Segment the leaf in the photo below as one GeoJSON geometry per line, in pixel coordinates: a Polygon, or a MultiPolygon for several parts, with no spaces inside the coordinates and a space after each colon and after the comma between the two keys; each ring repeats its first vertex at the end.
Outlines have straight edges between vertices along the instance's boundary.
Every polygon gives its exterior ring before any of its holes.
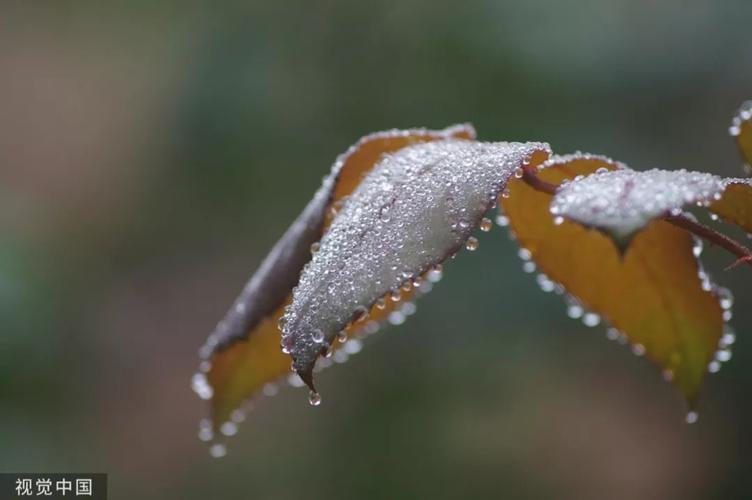
{"type": "MultiPolygon", "coordinates": [[[[601,233],[567,220],[554,220],[549,208],[553,196],[534,190],[520,179],[509,182],[509,197],[502,201],[510,226],[522,249],[521,256],[532,259],[543,274],[540,280],[547,290],[564,289],[570,296],[570,316],[583,318],[586,324],[593,325],[603,321],[610,325],[609,335],[614,338],[623,338],[631,343],[633,352],[645,355],[661,367],[665,377],[673,380],[692,408],[696,403],[700,386],[709,365],[714,368],[716,351],[730,339],[721,340],[724,330],[724,315],[731,302],[725,291],[713,286],[702,271],[694,254],[695,242],[689,233],[662,220],[653,220],[635,236],[626,254],[622,257],[612,241],[601,233]]],[[[621,166],[606,158],[588,155],[551,158],[537,173],[542,180],[556,184],[605,169],[615,171],[621,166]]],[[[725,359],[726,354],[721,354],[718,359],[725,359]]]]}
{"type": "Polygon", "coordinates": [[[748,170],[752,165],[752,101],[748,101],[743,103],[732,120],[732,124],[729,130],[730,134],[735,138],[741,154],[745,160],[748,170]]]}
{"type": "Polygon", "coordinates": [[[748,179],[731,179],[726,182],[727,186],[720,199],[709,205],[708,209],[722,218],[727,221],[738,225],[748,233],[752,233],[752,180],[748,179]]]}
{"type": "Polygon", "coordinates": [[[464,141],[441,141],[407,147],[385,157],[363,180],[344,204],[341,211],[320,242],[320,248],[302,274],[290,308],[284,317],[283,344],[290,350],[294,368],[303,381],[314,391],[313,370],[316,360],[328,350],[338,333],[351,322],[371,309],[375,301],[387,294],[398,293],[405,282],[423,273],[461,248],[505,187],[508,179],[537,153],[548,152],[548,146],[540,143],[484,143],[464,141]]]}
{"type": "MultiPolygon", "coordinates": [[[[396,151],[410,144],[454,138],[461,139],[474,139],[476,133],[470,125],[458,125],[439,131],[421,129],[385,131],[365,136],[338,158],[322,185],[302,213],[274,247],[201,349],[201,362],[199,372],[194,375],[192,385],[197,394],[210,402],[210,419],[202,421],[200,436],[205,440],[211,440],[220,432],[229,436],[236,431],[235,424],[243,418],[242,403],[263,390],[268,396],[276,392],[276,382],[287,377],[292,384],[300,383],[298,376],[290,377],[290,358],[280,351],[280,334],[277,325],[303,267],[311,258],[311,246],[318,240],[335,213],[335,208],[357,185],[364,174],[386,153],[396,151]]],[[[412,290],[403,292],[403,303],[389,302],[383,308],[375,307],[370,316],[371,320],[350,327],[351,336],[367,327],[370,332],[378,328],[378,322],[395,312],[396,307],[404,305],[416,292],[412,290]]],[[[357,344],[343,345],[344,351],[357,349],[357,344]]]]}
{"type": "Polygon", "coordinates": [[[619,247],[624,250],[634,234],[654,219],[673,213],[678,213],[682,207],[688,204],[707,204],[719,198],[725,187],[724,181],[719,177],[710,174],[683,170],[669,171],[656,169],[640,172],[625,168],[611,171],[605,170],[566,183],[561,186],[552,200],[550,208],[551,213],[580,223],[585,226],[600,229],[613,238],[619,247]]]}

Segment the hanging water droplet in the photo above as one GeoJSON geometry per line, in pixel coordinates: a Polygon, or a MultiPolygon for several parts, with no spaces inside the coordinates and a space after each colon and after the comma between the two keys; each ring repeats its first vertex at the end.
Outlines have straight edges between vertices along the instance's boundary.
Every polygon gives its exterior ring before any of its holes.
{"type": "Polygon", "coordinates": [[[376,304],[375,302],[377,308],[381,310],[385,309],[386,305],[386,298],[384,297],[380,297],[382,298],[377,299],[376,304]]]}
{"type": "Polygon", "coordinates": [[[501,227],[505,227],[509,225],[509,220],[507,216],[503,215],[498,215],[496,218],[496,224],[501,227]]]}
{"type": "Polygon", "coordinates": [[[639,344],[634,344],[632,347],[632,351],[636,356],[640,356],[644,355],[646,351],[645,347],[641,344],[637,343],[639,344]]]}
{"type": "Polygon", "coordinates": [[[493,224],[491,220],[485,217],[483,217],[479,225],[481,231],[485,232],[489,232],[492,228],[493,224]]]}
{"type": "Polygon", "coordinates": [[[201,441],[207,442],[213,440],[213,431],[211,423],[207,420],[202,420],[198,433],[198,436],[201,441]]]}
{"type": "Polygon", "coordinates": [[[213,395],[213,389],[209,383],[207,377],[202,373],[195,373],[192,378],[192,382],[191,385],[193,390],[201,399],[206,400],[211,399],[213,395]]]}
{"type": "Polygon", "coordinates": [[[321,403],[321,398],[320,394],[314,391],[309,391],[309,401],[310,405],[315,406],[319,406],[321,403]]]}
{"type": "Polygon", "coordinates": [[[715,353],[715,359],[720,362],[726,362],[730,360],[732,356],[732,354],[730,350],[724,349],[725,350],[720,350],[715,353]]]}
{"type": "Polygon", "coordinates": [[[580,305],[576,304],[570,304],[567,309],[567,316],[573,319],[577,319],[580,318],[583,314],[584,310],[583,309],[580,305]]]}
{"type": "Polygon", "coordinates": [[[582,320],[585,325],[589,327],[595,327],[600,323],[601,319],[597,313],[589,312],[584,314],[582,320]]]}
{"type": "Polygon", "coordinates": [[[399,290],[396,290],[392,292],[390,296],[391,301],[396,302],[400,301],[401,299],[401,294],[399,290]]]}
{"type": "Polygon", "coordinates": [[[319,251],[320,247],[320,243],[318,242],[313,242],[310,247],[310,251],[312,254],[316,254],[319,251]]]}
{"type": "Polygon", "coordinates": [[[209,451],[210,455],[214,458],[220,458],[225,456],[226,454],[226,446],[217,442],[210,447],[209,451]]]}
{"type": "Polygon", "coordinates": [[[479,247],[479,243],[476,237],[470,236],[467,240],[465,246],[468,251],[474,251],[479,247]]]}
{"type": "Polygon", "coordinates": [[[228,421],[228,422],[223,423],[221,427],[220,428],[220,432],[224,435],[229,437],[234,435],[236,434],[238,429],[236,424],[233,422],[228,421]]]}
{"type": "Polygon", "coordinates": [[[400,311],[392,311],[388,316],[387,320],[391,324],[396,326],[403,324],[406,320],[406,316],[400,311]]]}

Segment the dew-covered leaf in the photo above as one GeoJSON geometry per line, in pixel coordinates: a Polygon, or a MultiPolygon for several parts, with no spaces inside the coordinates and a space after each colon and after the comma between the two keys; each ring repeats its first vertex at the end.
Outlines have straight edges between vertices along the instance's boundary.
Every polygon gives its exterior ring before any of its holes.
{"type": "Polygon", "coordinates": [[[547,154],[548,146],[540,143],[484,143],[465,141],[440,141],[406,147],[384,158],[366,176],[344,203],[339,213],[322,239],[318,251],[303,272],[289,311],[284,318],[283,343],[294,359],[294,369],[313,391],[312,373],[316,360],[327,351],[339,332],[355,319],[368,312],[376,301],[388,294],[398,293],[405,282],[425,272],[465,245],[485,213],[494,203],[510,177],[537,153],[547,154]]]}
{"type": "Polygon", "coordinates": [[[734,117],[729,131],[736,141],[741,154],[745,161],[748,169],[752,169],[752,101],[748,101],[743,103],[734,117]]]}
{"type": "MultiPolygon", "coordinates": [[[[600,232],[571,221],[559,219],[550,213],[551,195],[535,190],[520,179],[509,182],[509,197],[502,202],[511,229],[522,249],[520,255],[535,262],[540,273],[539,282],[545,291],[566,291],[569,305],[568,314],[592,326],[605,322],[610,337],[630,343],[634,353],[646,356],[661,367],[666,378],[672,379],[691,405],[695,404],[704,374],[717,366],[716,353],[723,342],[724,315],[729,315],[730,297],[709,282],[696,257],[697,247],[692,235],[660,219],[653,219],[636,235],[623,257],[610,238],[600,232]]],[[[618,173],[623,171],[614,161],[594,156],[570,156],[550,159],[537,174],[542,180],[556,184],[604,169],[618,173]]]]}
{"type": "Polygon", "coordinates": [[[635,234],[652,220],[680,210],[686,204],[707,204],[719,198],[725,187],[724,181],[720,177],[709,174],[683,170],[669,171],[656,169],[640,172],[625,168],[599,172],[568,182],[561,186],[552,200],[550,210],[553,215],[570,219],[588,227],[599,229],[611,236],[620,248],[624,249],[635,234]]]}
{"type": "Polygon", "coordinates": [[[748,233],[752,233],[752,180],[748,179],[731,179],[726,182],[726,187],[720,199],[709,205],[708,209],[728,222],[734,223],[743,229],[748,233]]]}
{"type": "MultiPolygon", "coordinates": [[[[379,132],[365,136],[338,158],[322,185],[306,208],[271,251],[202,348],[200,369],[193,379],[193,387],[199,396],[209,401],[210,419],[203,421],[200,434],[203,439],[210,440],[219,432],[229,435],[235,432],[237,422],[243,418],[241,407],[244,402],[257,393],[276,394],[278,382],[300,383],[300,379],[290,372],[290,357],[280,351],[280,333],[277,325],[303,267],[311,258],[311,250],[335,214],[337,205],[357,186],[365,173],[385,154],[396,151],[410,144],[447,139],[475,139],[475,133],[471,125],[458,125],[442,130],[413,129],[379,132]]],[[[403,291],[402,301],[376,305],[368,321],[350,325],[348,335],[354,339],[360,331],[374,331],[382,320],[391,317],[394,323],[412,310],[409,301],[416,291],[403,291]]],[[[338,344],[344,353],[358,351],[357,343],[338,344]]]]}

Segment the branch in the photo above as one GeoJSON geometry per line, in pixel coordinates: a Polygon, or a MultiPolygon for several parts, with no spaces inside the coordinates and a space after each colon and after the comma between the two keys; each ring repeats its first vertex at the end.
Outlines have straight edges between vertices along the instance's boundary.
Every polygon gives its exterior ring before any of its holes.
{"type": "MultiPolygon", "coordinates": [[[[667,215],[662,218],[672,224],[705,239],[710,243],[718,246],[726,250],[737,257],[737,260],[726,268],[726,270],[730,269],[745,263],[752,266],[752,252],[747,247],[727,236],[715,230],[708,226],[695,221],[683,215],[667,215]]],[[[546,193],[554,196],[560,186],[547,182],[539,178],[535,167],[525,166],[523,169],[523,174],[522,179],[535,190],[546,193]]]]}

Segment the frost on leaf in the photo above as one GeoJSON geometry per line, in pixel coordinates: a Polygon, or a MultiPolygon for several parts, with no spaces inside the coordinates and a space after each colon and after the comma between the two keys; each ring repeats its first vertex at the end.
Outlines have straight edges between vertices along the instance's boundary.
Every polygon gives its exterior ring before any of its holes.
{"type": "Polygon", "coordinates": [[[733,119],[729,132],[735,139],[739,148],[740,152],[746,163],[747,171],[752,170],[752,101],[747,101],[741,105],[733,119]]]}
{"type": "Polygon", "coordinates": [[[655,169],[641,172],[624,168],[613,171],[603,171],[568,182],[561,186],[551,202],[550,210],[553,215],[570,219],[588,227],[599,229],[610,235],[621,249],[625,248],[634,235],[652,220],[680,210],[686,204],[707,204],[718,199],[725,188],[724,182],[720,177],[705,173],[691,172],[685,170],[671,171],[655,169]]]}
{"type": "MultiPolygon", "coordinates": [[[[270,252],[200,351],[201,361],[200,368],[193,378],[193,388],[198,395],[209,402],[209,418],[201,423],[200,438],[209,441],[217,440],[218,434],[231,435],[236,431],[236,424],[244,418],[241,405],[255,394],[273,395],[277,390],[277,382],[287,379],[293,384],[298,384],[300,379],[290,377],[290,357],[280,351],[279,322],[303,267],[311,258],[311,250],[336,214],[337,207],[356,187],[364,174],[376,164],[383,154],[393,152],[412,144],[451,139],[475,139],[475,130],[469,125],[458,125],[442,130],[413,129],[378,132],[364,137],[338,157],[321,187],[301,214],[270,252]]],[[[378,328],[378,321],[390,314],[398,315],[398,303],[390,303],[374,309],[370,315],[371,321],[352,325],[347,334],[354,337],[361,331],[373,331],[378,328]]],[[[359,343],[340,343],[342,354],[334,360],[344,360],[344,355],[358,351],[359,343]]],[[[416,291],[405,291],[402,298],[409,299],[416,291]]],[[[402,302],[400,308],[409,302],[402,302]]]]}
{"type": "MultiPolygon", "coordinates": [[[[502,201],[510,229],[521,247],[521,254],[535,262],[540,273],[539,282],[544,290],[566,292],[570,317],[581,318],[587,325],[606,324],[608,337],[630,344],[634,354],[644,355],[661,367],[664,377],[673,381],[691,405],[695,403],[706,371],[716,371],[721,361],[728,359],[727,345],[734,339],[724,322],[730,315],[731,299],[729,293],[712,285],[697,260],[698,248],[691,234],[663,220],[654,219],[635,235],[627,253],[623,257],[607,235],[566,219],[558,219],[550,211],[552,195],[535,190],[518,178],[509,182],[509,197],[502,201]]],[[[594,174],[605,169],[620,174],[624,167],[608,159],[595,156],[552,157],[537,173],[541,180],[555,184],[594,174]]],[[[627,173],[623,180],[634,178],[627,173]]],[[[663,210],[672,208],[663,203],[663,210]]]]}
{"type": "Polygon", "coordinates": [[[398,293],[403,283],[420,275],[461,248],[478,225],[485,212],[492,206],[514,172],[537,153],[548,152],[548,145],[537,143],[485,143],[462,141],[442,141],[410,146],[385,157],[367,175],[345,202],[320,243],[319,249],[303,272],[289,309],[283,320],[283,342],[294,360],[294,369],[314,391],[312,375],[317,358],[326,353],[339,332],[372,308],[375,302],[386,295],[398,293]]]}

